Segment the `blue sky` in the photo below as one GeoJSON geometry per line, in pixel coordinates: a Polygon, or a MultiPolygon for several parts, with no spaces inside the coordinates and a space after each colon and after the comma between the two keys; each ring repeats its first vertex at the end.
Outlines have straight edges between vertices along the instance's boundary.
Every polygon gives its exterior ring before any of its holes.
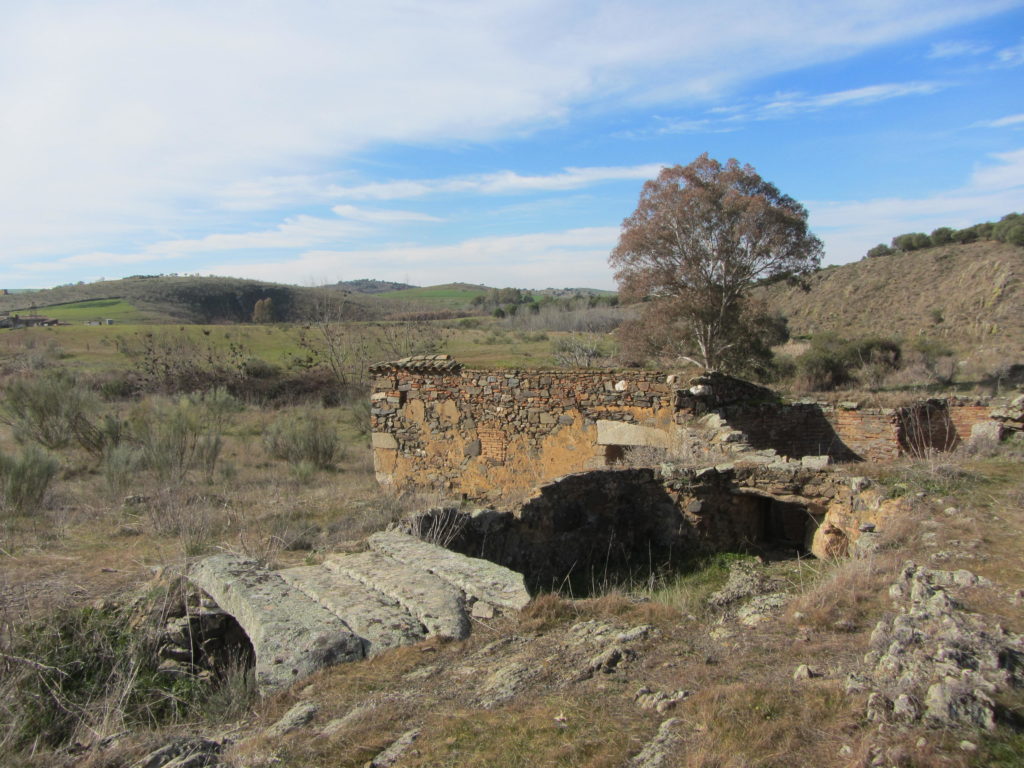
{"type": "Polygon", "coordinates": [[[525,287],[615,287],[606,258],[645,181],[665,165],[688,163],[705,150],[720,160],[735,157],[809,207],[811,228],[825,241],[828,264],[857,260],[870,246],[903,232],[972,224],[1024,209],[1024,2],[1017,0],[742,1],[464,0],[313,1],[95,0],[12,2],[0,5],[0,288],[37,287],[137,274],[186,273],[229,275],[309,285],[369,277],[426,285],[455,281],[525,287]]]}

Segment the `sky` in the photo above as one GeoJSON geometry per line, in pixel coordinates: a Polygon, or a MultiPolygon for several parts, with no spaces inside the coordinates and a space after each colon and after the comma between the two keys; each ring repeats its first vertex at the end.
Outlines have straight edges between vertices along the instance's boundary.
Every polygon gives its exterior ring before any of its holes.
{"type": "Polygon", "coordinates": [[[214,274],[312,286],[367,277],[429,286],[456,281],[498,286],[615,288],[607,257],[644,184],[664,166],[688,163],[704,152],[722,161],[735,157],[808,207],[810,228],[825,242],[826,263],[846,263],[899,233],[965,226],[1024,209],[1024,0],[777,0],[767,3],[750,0],[373,0],[3,0],[0,4],[0,288],[34,288],[140,274],[214,274]]]}

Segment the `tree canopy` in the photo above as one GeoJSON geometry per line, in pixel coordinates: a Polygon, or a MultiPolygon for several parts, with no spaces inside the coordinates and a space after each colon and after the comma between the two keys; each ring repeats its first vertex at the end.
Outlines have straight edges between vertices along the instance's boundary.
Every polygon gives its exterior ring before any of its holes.
{"type": "Polygon", "coordinates": [[[743,367],[744,357],[751,354],[751,336],[773,325],[765,322],[763,310],[747,302],[747,293],[754,281],[781,275],[804,274],[820,265],[822,242],[807,230],[807,209],[758,175],[754,168],[731,159],[724,165],[704,154],[688,165],[663,168],[657,178],[644,183],[637,208],[623,223],[620,238],[609,259],[624,300],[646,302],[638,328],[650,330],[651,338],[664,338],[663,349],[710,369],[743,367]]]}

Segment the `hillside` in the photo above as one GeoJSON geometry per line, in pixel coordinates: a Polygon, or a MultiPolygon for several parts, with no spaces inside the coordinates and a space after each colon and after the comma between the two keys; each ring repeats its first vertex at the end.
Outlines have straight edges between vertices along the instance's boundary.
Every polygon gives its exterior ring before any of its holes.
{"type": "Polygon", "coordinates": [[[788,318],[790,332],[795,336],[810,336],[824,332],[834,332],[847,337],[875,335],[910,339],[920,335],[941,340],[963,355],[984,351],[1020,355],[1024,345],[1024,248],[989,241],[960,245],[951,245],[863,260],[850,264],[826,268],[807,278],[802,286],[782,282],[757,289],[757,293],[788,318]]]}
{"type": "Polygon", "coordinates": [[[341,281],[334,285],[340,289],[357,293],[370,294],[375,294],[393,291],[399,291],[418,287],[410,284],[372,279],[357,279],[348,281],[341,281]]]}
{"type": "MultiPolygon", "coordinates": [[[[318,289],[234,278],[162,275],[158,276],[137,276],[116,280],[61,286],[55,288],[0,296],[0,312],[36,312],[58,316],[63,308],[87,302],[118,300],[130,308],[135,321],[202,323],[243,322],[251,320],[255,302],[266,297],[272,299],[274,319],[280,321],[299,321],[309,316],[315,306],[318,289]]],[[[347,319],[370,319],[375,315],[368,302],[363,296],[338,290],[336,295],[344,297],[347,319]]]]}

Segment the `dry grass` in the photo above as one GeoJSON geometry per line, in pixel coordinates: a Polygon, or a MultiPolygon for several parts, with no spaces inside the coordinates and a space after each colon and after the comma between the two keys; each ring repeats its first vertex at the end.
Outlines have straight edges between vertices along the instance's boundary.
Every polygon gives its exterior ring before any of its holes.
{"type": "MultiPolygon", "coordinates": [[[[971,754],[958,752],[958,736],[913,730],[881,737],[860,720],[864,702],[841,693],[841,677],[863,656],[870,627],[888,607],[884,593],[902,559],[945,568],[966,567],[993,580],[1001,592],[978,590],[964,596],[970,608],[990,614],[1009,628],[1024,632],[1024,614],[1007,596],[1024,586],[1024,478],[1019,457],[1004,452],[993,457],[945,456],[879,468],[857,467],[903,503],[887,530],[890,547],[865,560],[769,564],[794,599],[780,617],[751,628],[740,626],[730,613],[708,610],[705,599],[727,578],[728,557],[670,579],[611,587],[587,601],[546,594],[534,600],[517,621],[499,620],[477,624],[465,643],[426,643],[322,672],[292,690],[266,700],[248,712],[243,737],[259,732],[301,698],[317,702],[320,712],[312,727],[281,739],[245,737],[232,754],[239,765],[326,766],[362,766],[403,731],[420,725],[424,734],[402,765],[621,765],[653,735],[664,716],[639,709],[631,699],[641,684],[662,691],[685,689],[695,693],[670,714],[684,720],[684,745],[672,760],[683,766],[857,765],[875,749],[887,749],[893,766],[1008,765],[1021,748],[1019,738],[1002,730],[971,754]],[[590,619],[621,626],[654,625],[657,636],[640,648],[638,658],[611,674],[560,687],[552,682],[587,659],[566,658],[563,646],[568,627],[590,619]],[[467,691],[486,671],[465,672],[466,660],[494,639],[527,644],[542,675],[502,706],[484,712],[467,704],[467,691]],[[826,677],[794,685],[791,672],[801,662],[828,672],[826,677]],[[357,710],[334,735],[318,736],[323,726],[357,710]],[[934,560],[934,554],[949,551],[950,559],[934,560]]],[[[374,479],[371,456],[355,430],[340,427],[350,449],[336,467],[301,478],[267,453],[260,436],[275,415],[248,407],[228,423],[216,473],[188,472],[184,482],[171,488],[146,471],[133,474],[123,493],[113,497],[93,458],[68,448],[53,493],[37,519],[0,529],[0,594],[9,632],[59,606],[79,606],[133,589],[157,568],[211,551],[232,550],[278,566],[316,560],[325,552],[357,546],[360,539],[415,510],[440,504],[440,498],[404,498],[380,491],[374,479]],[[123,494],[141,497],[138,503],[123,504],[123,494]]],[[[137,731],[118,748],[81,759],[95,766],[130,764],[160,739],[137,731]]],[[[117,722],[109,691],[98,697],[90,723],[117,722]]],[[[210,705],[229,718],[244,717],[223,701],[210,705]]],[[[42,752],[35,764],[59,764],[53,752],[42,752]]],[[[343,408],[331,413],[339,426],[348,423],[343,408]]],[[[0,432],[0,448],[10,447],[10,432],[0,432]]]]}

